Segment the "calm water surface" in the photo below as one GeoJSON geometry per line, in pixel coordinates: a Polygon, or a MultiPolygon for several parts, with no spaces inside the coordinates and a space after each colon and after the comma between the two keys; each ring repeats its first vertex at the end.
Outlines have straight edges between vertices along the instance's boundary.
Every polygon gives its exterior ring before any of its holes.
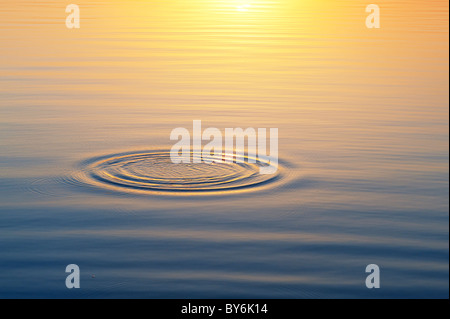
{"type": "Polygon", "coordinates": [[[256,298],[355,298],[449,297],[449,269],[448,8],[448,1],[376,1],[382,9],[381,30],[370,30],[365,27],[365,1],[298,0],[260,1],[183,0],[77,1],[81,9],[81,30],[68,30],[65,26],[65,4],[60,1],[0,1],[0,298],[41,297],[256,298]],[[170,132],[179,126],[191,129],[193,120],[202,120],[204,127],[279,128],[280,174],[270,181],[254,175],[253,166],[174,166],[168,163],[167,152],[171,147],[170,132]],[[382,288],[375,291],[365,288],[365,266],[374,263],[382,269],[382,288]],[[70,291],[65,287],[65,266],[74,263],[80,265],[82,290],[70,291]]]}

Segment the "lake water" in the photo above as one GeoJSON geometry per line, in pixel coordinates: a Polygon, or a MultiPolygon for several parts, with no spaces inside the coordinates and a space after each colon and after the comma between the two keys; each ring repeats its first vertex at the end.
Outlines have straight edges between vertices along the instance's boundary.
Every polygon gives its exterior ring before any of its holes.
{"type": "Polygon", "coordinates": [[[375,1],[381,8],[381,29],[366,29],[366,1],[296,0],[265,1],[185,0],[76,1],[81,10],[81,29],[66,29],[65,1],[52,1],[0,1],[0,298],[73,298],[449,298],[449,126],[448,1],[375,1]],[[268,180],[254,174],[255,167],[171,165],[166,154],[173,144],[169,133],[178,126],[192,130],[193,120],[202,120],[203,128],[279,128],[280,175],[268,180]],[[65,287],[66,265],[77,264],[81,270],[81,289],[70,290],[65,287]],[[365,267],[376,263],[381,269],[381,289],[367,289],[365,267]]]}

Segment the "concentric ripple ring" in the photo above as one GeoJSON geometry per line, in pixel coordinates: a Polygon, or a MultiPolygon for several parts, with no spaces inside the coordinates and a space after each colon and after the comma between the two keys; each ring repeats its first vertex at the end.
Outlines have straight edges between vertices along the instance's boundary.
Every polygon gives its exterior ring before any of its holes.
{"type": "Polygon", "coordinates": [[[72,182],[109,190],[131,193],[152,193],[178,195],[207,194],[230,192],[235,192],[266,187],[280,178],[280,167],[275,174],[265,175],[260,173],[260,168],[272,165],[270,161],[236,155],[222,154],[222,156],[203,155],[201,163],[192,163],[195,157],[199,158],[201,154],[191,152],[191,163],[174,164],[171,159],[170,152],[166,150],[154,150],[148,151],[123,153],[97,157],[88,160],[81,163],[80,168],[72,177],[72,182]],[[232,162],[228,163],[223,159],[232,156],[232,162]]]}

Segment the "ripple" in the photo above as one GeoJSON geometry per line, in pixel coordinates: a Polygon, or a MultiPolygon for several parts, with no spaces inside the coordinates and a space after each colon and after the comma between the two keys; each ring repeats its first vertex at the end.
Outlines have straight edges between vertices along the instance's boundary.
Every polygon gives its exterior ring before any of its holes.
{"type": "MultiPolygon", "coordinates": [[[[260,175],[260,168],[269,166],[271,162],[255,159],[256,163],[248,163],[249,157],[241,157],[233,155],[233,163],[222,162],[222,157],[232,156],[224,153],[220,158],[212,155],[207,157],[203,156],[203,160],[218,161],[212,164],[204,163],[188,163],[176,164],[172,163],[169,150],[154,150],[148,151],[114,154],[93,158],[83,162],[75,173],[70,176],[68,183],[84,186],[92,186],[98,189],[110,190],[118,192],[178,195],[196,195],[218,194],[228,192],[254,191],[274,185],[282,177],[281,166],[276,173],[272,175],[260,175]]],[[[201,154],[190,153],[192,158],[201,154]]]]}

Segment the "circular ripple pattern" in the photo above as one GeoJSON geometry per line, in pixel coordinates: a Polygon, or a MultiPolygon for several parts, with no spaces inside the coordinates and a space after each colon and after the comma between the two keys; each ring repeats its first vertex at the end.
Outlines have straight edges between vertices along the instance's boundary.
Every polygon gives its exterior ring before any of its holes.
{"type": "MultiPolygon", "coordinates": [[[[94,158],[83,163],[80,171],[73,176],[76,182],[110,190],[143,193],[192,194],[202,194],[219,193],[261,188],[277,180],[280,175],[279,170],[274,175],[264,175],[259,172],[262,167],[267,167],[271,163],[258,160],[254,163],[249,163],[249,157],[240,158],[234,154],[233,163],[227,163],[221,160],[228,155],[224,155],[220,158],[212,156],[203,157],[203,163],[189,163],[173,164],[169,151],[147,151],[143,152],[125,153],[94,158]],[[215,162],[210,164],[204,161],[215,162]]],[[[199,154],[191,153],[191,162],[199,154]]]]}

